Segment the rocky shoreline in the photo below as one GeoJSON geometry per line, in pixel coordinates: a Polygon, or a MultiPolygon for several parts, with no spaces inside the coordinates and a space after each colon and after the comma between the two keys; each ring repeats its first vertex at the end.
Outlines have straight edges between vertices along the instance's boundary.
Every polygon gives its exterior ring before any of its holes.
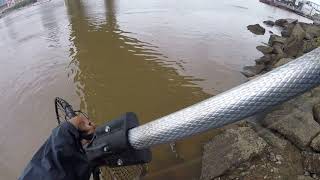
{"type": "MultiPolygon", "coordinates": [[[[268,44],[266,45],[257,46],[257,50],[264,54],[263,56],[255,60],[256,64],[255,66],[246,66],[241,73],[247,77],[252,77],[259,74],[262,74],[282,65],[306,53],[307,53],[320,46],[320,26],[312,24],[303,23],[296,20],[288,19],[280,19],[274,22],[270,21],[264,21],[265,24],[269,26],[277,26],[282,28],[281,36],[273,34],[270,36],[268,44]]],[[[254,25],[249,25],[248,30],[255,34],[260,35],[264,34],[265,29],[258,24],[254,25]]]]}
{"type": "MultiPolygon", "coordinates": [[[[203,150],[201,179],[206,180],[214,179],[214,180],[245,179],[254,180],[259,179],[263,179],[320,180],[320,86],[269,111],[224,128],[222,133],[214,137],[211,141],[204,145],[203,150]]],[[[320,46],[320,26],[300,22],[290,19],[280,19],[274,22],[270,21],[263,21],[267,26],[278,26],[282,28],[281,36],[272,34],[267,45],[259,46],[256,48],[264,55],[260,58],[255,60],[255,66],[245,66],[242,72],[249,79],[256,77],[289,62],[294,59],[320,46]]],[[[248,26],[248,30],[258,35],[265,34],[265,29],[258,24],[248,26]]]]}

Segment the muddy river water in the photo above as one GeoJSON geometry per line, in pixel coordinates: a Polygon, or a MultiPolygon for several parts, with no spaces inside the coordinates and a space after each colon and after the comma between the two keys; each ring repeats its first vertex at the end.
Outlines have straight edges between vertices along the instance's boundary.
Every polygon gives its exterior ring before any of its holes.
{"type": "MultiPolygon", "coordinates": [[[[304,19],[286,11],[268,6],[255,0],[230,0],[226,1],[214,0],[97,0],[93,1],[77,0],[52,0],[47,2],[41,2],[11,13],[0,19],[0,111],[1,115],[0,126],[0,179],[16,179],[37,148],[41,145],[56,125],[53,102],[55,96],[63,97],[76,107],[86,111],[98,124],[116,117],[125,112],[136,112],[142,124],[200,101],[244,82],[245,78],[239,72],[243,66],[253,64],[255,58],[262,56],[254,47],[268,41],[269,31],[263,36],[256,36],[247,31],[246,25],[260,23],[264,20],[274,20],[280,18],[295,18],[304,19]]],[[[154,157],[149,169],[146,179],[198,179],[200,174],[202,145],[212,137],[213,132],[177,142],[174,150],[168,145],[163,145],[153,148],[154,157]]],[[[275,33],[279,33],[279,29],[269,29],[275,33]]]]}

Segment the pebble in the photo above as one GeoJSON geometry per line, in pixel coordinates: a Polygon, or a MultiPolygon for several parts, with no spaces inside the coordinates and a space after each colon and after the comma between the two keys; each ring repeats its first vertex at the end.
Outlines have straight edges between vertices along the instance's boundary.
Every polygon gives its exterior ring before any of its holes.
{"type": "Polygon", "coordinates": [[[245,171],[240,173],[241,176],[245,176],[249,174],[249,172],[245,171]]]}
{"type": "Polygon", "coordinates": [[[310,176],[310,173],[307,171],[305,171],[304,174],[306,176],[310,176]]]}
{"type": "Polygon", "coordinates": [[[280,155],[276,155],[276,160],[280,161],[283,160],[282,156],[280,155]]]}
{"type": "Polygon", "coordinates": [[[283,163],[281,161],[277,161],[276,164],[281,165],[283,163]]]}
{"type": "Polygon", "coordinates": [[[312,174],[312,178],[317,179],[317,175],[316,174],[312,174]]]}
{"type": "Polygon", "coordinates": [[[275,154],[271,152],[269,158],[270,161],[272,162],[276,162],[277,160],[275,154]]]}

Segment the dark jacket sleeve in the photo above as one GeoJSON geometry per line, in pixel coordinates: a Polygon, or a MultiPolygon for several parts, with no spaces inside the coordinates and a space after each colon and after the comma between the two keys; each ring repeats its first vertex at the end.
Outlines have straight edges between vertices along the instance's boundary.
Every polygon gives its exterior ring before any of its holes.
{"type": "Polygon", "coordinates": [[[91,171],[89,163],[81,145],[80,140],[80,136],[78,131],[70,122],[65,122],[53,130],[51,136],[47,140],[36,153],[23,172],[19,180],[89,180],[91,171]]]}

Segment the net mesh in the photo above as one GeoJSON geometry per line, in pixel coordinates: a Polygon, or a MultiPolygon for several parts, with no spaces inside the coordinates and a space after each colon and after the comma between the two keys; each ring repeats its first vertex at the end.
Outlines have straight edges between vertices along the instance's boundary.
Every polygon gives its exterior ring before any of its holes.
{"type": "MultiPolygon", "coordinates": [[[[132,180],[139,179],[145,175],[147,171],[148,167],[146,164],[142,164],[144,165],[137,165],[122,167],[113,168],[107,167],[101,167],[100,170],[100,175],[99,179],[104,180],[111,180],[109,179],[116,180],[132,180]]],[[[69,105],[66,101],[60,98],[56,98],[55,100],[55,104],[57,120],[58,124],[59,124],[64,121],[68,121],[68,120],[73,117],[69,117],[66,113],[66,109],[67,105],[69,105]]],[[[88,118],[87,114],[82,112],[83,111],[73,111],[78,115],[82,115],[88,118]]]]}
{"type": "Polygon", "coordinates": [[[133,166],[122,167],[116,168],[112,168],[106,167],[100,168],[101,170],[101,179],[106,180],[111,180],[109,179],[116,180],[137,180],[144,176],[146,174],[147,170],[147,165],[135,165],[133,166]]]}

